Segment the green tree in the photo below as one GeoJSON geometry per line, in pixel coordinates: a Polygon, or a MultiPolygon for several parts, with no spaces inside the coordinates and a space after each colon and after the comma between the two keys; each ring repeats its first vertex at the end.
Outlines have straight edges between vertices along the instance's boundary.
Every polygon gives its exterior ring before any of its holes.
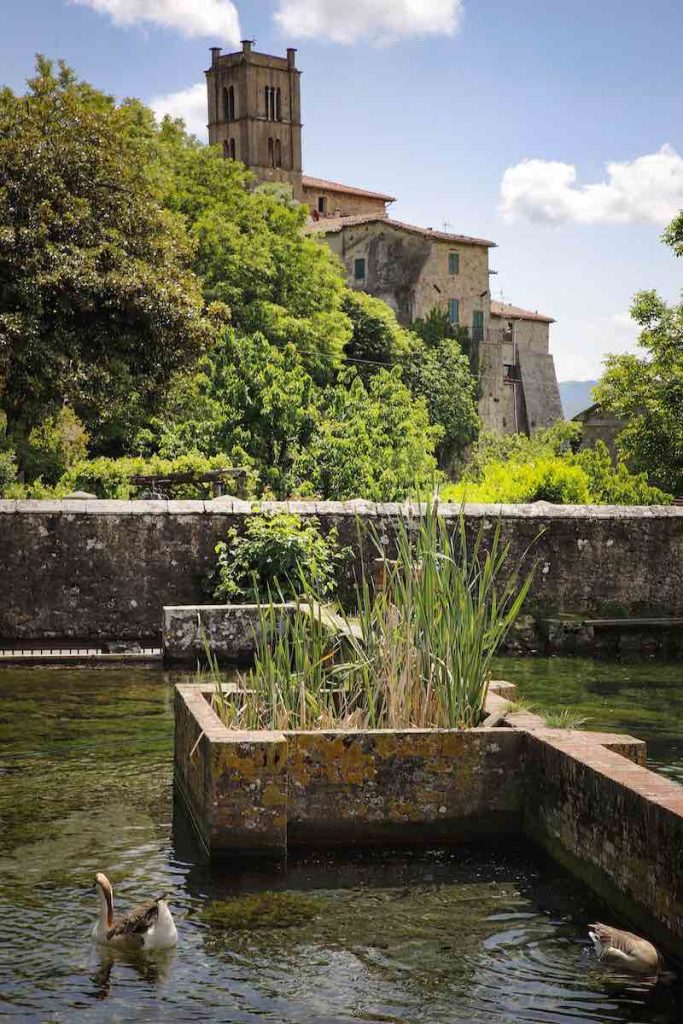
{"type": "Polygon", "coordinates": [[[27,480],[32,480],[40,477],[46,483],[54,485],[68,469],[87,457],[89,435],[73,410],[66,405],[56,413],[48,417],[31,430],[25,447],[20,456],[27,480]]]}
{"type": "Polygon", "coordinates": [[[203,358],[195,372],[178,378],[170,392],[163,413],[138,435],[138,447],[148,452],[154,451],[167,458],[175,458],[187,451],[197,451],[207,456],[225,453],[235,462],[253,466],[259,476],[260,490],[267,489],[282,499],[290,494],[292,465],[311,435],[314,423],[313,400],[317,390],[295,347],[290,344],[281,349],[271,343],[262,335],[239,336],[234,329],[227,329],[221,341],[210,354],[203,358]]]}
{"type": "Polygon", "coordinates": [[[360,376],[366,379],[383,366],[391,366],[408,357],[414,342],[413,335],[398,323],[394,312],[384,301],[363,292],[348,289],[343,299],[343,310],[350,319],[352,327],[352,335],[345,347],[345,356],[356,368],[360,376]]]}
{"type": "MultiPolygon", "coordinates": [[[[632,354],[608,356],[606,372],[594,390],[596,400],[607,409],[627,420],[626,425],[617,438],[618,451],[633,470],[646,474],[652,483],[674,494],[683,494],[683,323],[683,303],[668,305],[653,289],[636,294],[630,313],[642,329],[639,338],[639,345],[644,352],[642,357],[632,354]]],[[[662,236],[664,241],[678,257],[683,256],[683,210],[669,225],[662,236]]]]}
{"type": "Polygon", "coordinates": [[[476,438],[479,425],[477,406],[477,380],[471,372],[468,358],[462,351],[460,344],[456,339],[444,339],[430,346],[416,339],[406,366],[406,382],[415,396],[423,398],[427,405],[431,421],[442,429],[442,438],[437,448],[437,455],[440,467],[446,471],[452,470],[462,457],[466,448],[476,438]]]}
{"type": "Polygon", "coordinates": [[[634,354],[609,355],[606,372],[595,389],[596,399],[606,408],[628,421],[616,440],[621,455],[636,472],[644,472],[652,483],[674,494],[683,494],[683,328],[683,304],[669,305],[652,290],[637,294],[632,307],[632,315],[642,329],[638,342],[646,354],[642,358],[634,354]]]}
{"type": "Polygon", "coordinates": [[[172,373],[195,358],[208,338],[199,284],[190,269],[194,251],[181,219],[160,206],[146,170],[148,145],[139,114],[77,80],[62,62],[57,70],[41,56],[26,95],[16,96],[8,88],[0,92],[0,398],[10,436],[24,439],[38,423],[67,402],[85,424],[100,450],[121,450],[133,429],[155,408],[172,373]]]}
{"type": "Polygon", "coordinates": [[[328,383],[342,362],[343,349],[351,336],[351,324],[341,305],[347,291],[340,268],[327,246],[302,234],[307,214],[304,206],[294,203],[279,189],[264,187],[249,190],[253,177],[239,162],[223,159],[218,147],[205,147],[184,132],[182,122],[165,119],[159,129],[156,145],[158,177],[167,208],[182,215],[196,244],[194,269],[202,279],[205,299],[225,304],[230,310],[234,327],[243,334],[261,333],[272,343],[282,348],[293,343],[301,356],[305,368],[318,383],[328,383]]]}
{"type": "Polygon", "coordinates": [[[319,420],[308,444],[294,468],[302,493],[313,491],[323,497],[343,500],[358,497],[382,501],[397,500],[428,489],[440,478],[434,453],[435,446],[442,438],[442,428],[431,425],[425,401],[414,398],[402,380],[400,368],[381,370],[365,384],[353,369],[342,372],[338,385],[325,390],[319,405],[319,420]]]}

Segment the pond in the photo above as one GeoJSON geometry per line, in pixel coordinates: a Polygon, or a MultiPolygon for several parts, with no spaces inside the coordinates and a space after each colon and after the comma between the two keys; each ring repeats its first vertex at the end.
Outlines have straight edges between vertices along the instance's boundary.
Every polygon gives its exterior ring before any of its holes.
{"type": "Polygon", "coordinates": [[[516,683],[520,697],[529,702],[534,709],[552,710],[570,708],[586,719],[584,729],[627,733],[647,741],[649,767],[683,783],[683,664],[644,661],[631,664],[568,658],[497,658],[493,675],[516,683]]]}
{"type": "MultiPolygon", "coordinates": [[[[211,870],[203,863],[172,799],[172,679],[157,669],[48,669],[0,670],[0,1019],[22,1024],[37,1022],[276,1022],[280,1024],[502,1022],[667,1024],[683,1018],[683,989],[678,981],[650,983],[625,979],[600,967],[588,947],[585,922],[610,912],[569,875],[531,850],[460,850],[300,858],[283,871],[211,870]],[[97,907],[92,882],[96,869],[110,874],[119,908],[168,891],[179,930],[178,950],[154,956],[103,953],[89,939],[97,907]]],[[[540,685],[529,665],[505,661],[506,676],[518,670],[530,695],[540,700],[540,685]]],[[[636,706],[623,682],[624,709],[636,706]]],[[[625,723],[639,735],[635,717],[625,723]]]]}

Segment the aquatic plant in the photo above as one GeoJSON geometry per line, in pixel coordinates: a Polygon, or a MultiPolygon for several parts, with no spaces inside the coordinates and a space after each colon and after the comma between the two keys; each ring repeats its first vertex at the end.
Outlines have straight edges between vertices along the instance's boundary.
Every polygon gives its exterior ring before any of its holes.
{"type": "Polygon", "coordinates": [[[352,616],[330,610],[314,600],[299,604],[296,614],[283,617],[272,602],[261,606],[254,665],[235,694],[221,692],[215,708],[227,726],[241,728],[300,729],[342,727],[388,728],[425,727],[470,728],[481,722],[494,656],[521,610],[531,584],[532,572],[522,576],[522,559],[509,567],[509,543],[502,543],[498,524],[488,538],[483,523],[470,539],[462,515],[453,528],[431,507],[422,516],[399,520],[396,526],[396,559],[388,561],[378,535],[371,535],[372,545],[380,554],[381,578],[377,584],[365,573],[356,587],[356,613],[352,616]]]}
{"type": "Polygon", "coordinates": [[[572,730],[581,728],[590,721],[589,717],[582,715],[578,712],[570,708],[566,708],[559,710],[540,711],[546,725],[551,728],[555,728],[572,730]]]}
{"type": "Polygon", "coordinates": [[[202,908],[198,916],[204,923],[221,929],[240,930],[283,928],[295,927],[310,920],[321,912],[321,901],[313,897],[295,893],[268,891],[245,894],[224,900],[214,900],[202,908]]]}

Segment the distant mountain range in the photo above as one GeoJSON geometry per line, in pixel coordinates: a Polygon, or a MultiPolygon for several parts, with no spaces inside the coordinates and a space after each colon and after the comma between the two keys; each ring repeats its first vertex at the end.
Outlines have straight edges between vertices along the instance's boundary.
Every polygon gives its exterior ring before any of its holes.
{"type": "Polygon", "coordinates": [[[571,380],[559,382],[559,390],[565,419],[571,419],[578,413],[587,408],[595,402],[591,392],[598,380],[571,380]]]}

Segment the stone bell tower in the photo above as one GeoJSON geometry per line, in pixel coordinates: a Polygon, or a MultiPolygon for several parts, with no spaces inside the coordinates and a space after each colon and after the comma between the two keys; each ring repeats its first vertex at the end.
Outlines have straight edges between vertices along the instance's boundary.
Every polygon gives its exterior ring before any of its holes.
{"type": "Polygon", "coordinates": [[[208,95],[208,127],[210,144],[221,145],[225,157],[241,161],[263,182],[286,182],[292,186],[294,197],[300,201],[302,197],[301,113],[300,108],[300,72],[295,65],[296,50],[290,47],[285,58],[254,52],[252,41],[244,40],[240,52],[223,54],[218,46],[211,49],[211,66],[206,72],[208,95]]]}

